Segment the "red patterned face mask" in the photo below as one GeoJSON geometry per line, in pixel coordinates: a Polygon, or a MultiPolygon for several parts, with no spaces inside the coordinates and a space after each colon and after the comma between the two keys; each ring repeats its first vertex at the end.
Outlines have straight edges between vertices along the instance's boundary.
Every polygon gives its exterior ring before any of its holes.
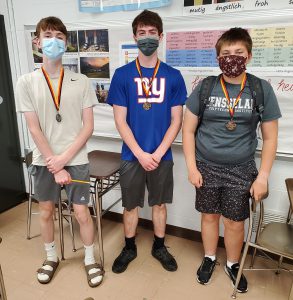
{"type": "Polygon", "coordinates": [[[219,66],[225,76],[230,77],[234,78],[237,77],[243,73],[246,69],[246,67],[245,63],[247,59],[248,58],[238,55],[226,55],[228,56],[223,56],[219,57],[219,66]]]}

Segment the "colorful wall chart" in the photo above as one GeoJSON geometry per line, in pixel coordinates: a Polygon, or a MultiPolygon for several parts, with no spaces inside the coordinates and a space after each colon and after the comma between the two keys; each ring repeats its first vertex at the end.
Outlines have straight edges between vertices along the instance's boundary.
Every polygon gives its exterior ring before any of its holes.
{"type": "MultiPolygon", "coordinates": [[[[248,29],[253,41],[253,57],[249,67],[249,71],[264,72],[270,72],[270,74],[287,74],[292,77],[293,67],[293,27],[268,27],[264,28],[254,28],[248,29]]],[[[225,30],[209,30],[207,31],[187,31],[167,32],[166,37],[166,62],[172,66],[178,68],[214,69],[218,69],[218,64],[216,58],[216,54],[215,45],[218,39],[225,30]]]]}

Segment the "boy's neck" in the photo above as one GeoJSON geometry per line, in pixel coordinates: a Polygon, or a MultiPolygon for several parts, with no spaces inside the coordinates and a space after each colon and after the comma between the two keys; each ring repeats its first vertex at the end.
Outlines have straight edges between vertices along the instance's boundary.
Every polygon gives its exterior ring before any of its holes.
{"type": "Polygon", "coordinates": [[[227,77],[227,76],[223,74],[223,77],[226,83],[227,82],[233,84],[240,84],[242,83],[243,77],[245,73],[244,71],[242,74],[237,77],[231,78],[232,77],[227,77]]]}
{"type": "Polygon", "coordinates": [[[60,70],[62,66],[62,58],[61,58],[57,60],[49,60],[47,57],[43,56],[43,66],[45,70],[51,78],[54,78],[59,77],[60,73],[60,70]]]}
{"type": "Polygon", "coordinates": [[[152,55],[148,56],[145,56],[140,50],[138,56],[139,62],[142,67],[153,68],[155,67],[158,59],[158,54],[156,50],[152,55]]]}

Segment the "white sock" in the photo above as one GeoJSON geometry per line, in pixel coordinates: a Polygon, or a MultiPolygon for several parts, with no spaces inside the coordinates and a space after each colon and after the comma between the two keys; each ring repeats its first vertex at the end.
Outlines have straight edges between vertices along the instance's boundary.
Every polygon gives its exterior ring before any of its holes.
{"type": "Polygon", "coordinates": [[[237,263],[239,262],[231,262],[227,260],[227,267],[229,268],[233,267],[231,266],[237,263]]]}
{"type": "Polygon", "coordinates": [[[205,255],[205,257],[207,257],[211,259],[213,261],[217,260],[216,259],[216,256],[214,255],[205,255]]]}
{"type": "Polygon", "coordinates": [[[45,250],[47,254],[47,260],[57,262],[58,259],[56,250],[55,241],[54,241],[50,243],[46,243],[44,244],[45,246],[45,250]]]}
{"type": "MultiPolygon", "coordinates": [[[[52,241],[54,242],[44,244],[46,253],[47,255],[47,259],[48,261],[52,261],[57,262],[58,259],[56,250],[55,241],[52,241]]],[[[39,280],[44,281],[49,279],[49,276],[46,274],[38,273],[37,276],[39,280]]],[[[42,268],[49,271],[52,271],[53,269],[51,266],[47,265],[46,265],[42,267],[42,268]]]]}
{"type": "MultiPolygon", "coordinates": [[[[93,264],[96,262],[94,256],[94,244],[93,244],[89,246],[84,245],[85,251],[85,256],[84,261],[85,265],[88,265],[93,264]]],[[[101,275],[99,276],[97,276],[90,280],[92,284],[96,284],[99,282],[103,279],[103,276],[101,275]]],[[[89,274],[97,273],[95,272],[100,271],[100,269],[96,268],[90,269],[89,274]]]]}

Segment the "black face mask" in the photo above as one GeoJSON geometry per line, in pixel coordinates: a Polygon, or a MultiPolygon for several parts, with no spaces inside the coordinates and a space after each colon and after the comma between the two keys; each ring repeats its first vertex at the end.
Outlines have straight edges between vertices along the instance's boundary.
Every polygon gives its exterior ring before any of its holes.
{"type": "Polygon", "coordinates": [[[138,38],[137,41],[137,45],[140,51],[146,56],[151,56],[157,49],[159,45],[159,37],[157,36],[143,36],[145,37],[138,38]]]}

